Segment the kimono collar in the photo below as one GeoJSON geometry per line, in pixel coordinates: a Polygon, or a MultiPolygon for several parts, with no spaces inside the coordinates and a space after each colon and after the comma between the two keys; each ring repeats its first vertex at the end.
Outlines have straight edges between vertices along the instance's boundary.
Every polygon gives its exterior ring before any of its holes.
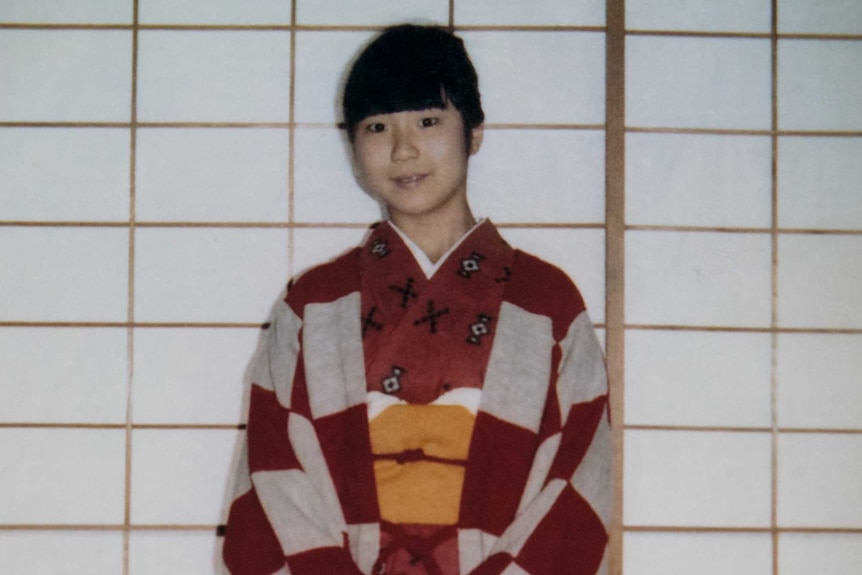
{"type": "Polygon", "coordinates": [[[480,218],[468,231],[435,262],[432,262],[425,252],[405,233],[396,225],[390,221],[386,223],[396,232],[415,258],[416,262],[425,274],[426,278],[430,279],[444,263],[448,258],[465,240],[469,236],[486,221],[486,218],[480,218]]]}
{"type": "Polygon", "coordinates": [[[511,264],[514,251],[499,234],[491,220],[486,218],[481,220],[472,228],[436,262],[430,262],[424,252],[391,222],[385,221],[373,225],[371,231],[361,251],[360,268],[366,272],[375,269],[379,272],[413,275],[418,275],[417,281],[428,281],[443,267],[450,268],[465,276],[473,273],[481,260],[495,268],[508,268],[511,264]],[[457,258],[457,262],[449,261],[457,258]]]}

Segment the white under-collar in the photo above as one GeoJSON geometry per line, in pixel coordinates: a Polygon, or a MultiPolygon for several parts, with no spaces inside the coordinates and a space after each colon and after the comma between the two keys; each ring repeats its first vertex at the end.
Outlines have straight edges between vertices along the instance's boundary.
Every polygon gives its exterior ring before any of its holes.
{"type": "Polygon", "coordinates": [[[435,262],[432,262],[425,252],[410,238],[390,220],[389,225],[396,231],[410,251],[419,266],[424,273],[427,279],[430,279],[448,258],[461,244],[470,235],[485,221],[485,218],[480,218],[444,255],[435,262]]]}

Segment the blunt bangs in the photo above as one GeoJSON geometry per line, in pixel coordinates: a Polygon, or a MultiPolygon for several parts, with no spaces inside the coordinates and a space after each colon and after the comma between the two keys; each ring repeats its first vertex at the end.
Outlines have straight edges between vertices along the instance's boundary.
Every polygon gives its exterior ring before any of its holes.
{"type": "Polygon", "coordinates": [[[357,124],[369,116],[433,108],[442,109],[450,103],[462,114],[466,132],[481,125],[484,119],[478,88],[478,78],[461,39],[439,28],[410,25],[402,25],[387,29],[364,49],[353,65],[345,85],[342,103],[345,127],[352,142],[357,124]]]}

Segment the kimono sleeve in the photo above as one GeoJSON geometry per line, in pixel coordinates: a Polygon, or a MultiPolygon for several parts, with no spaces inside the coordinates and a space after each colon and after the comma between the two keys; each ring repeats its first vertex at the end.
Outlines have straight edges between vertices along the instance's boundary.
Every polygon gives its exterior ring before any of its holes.
{"type": "Polygon", "coordinates": [[[302,370],[301,333],[302,321],[289,305],[279,301],[267,325],[250,368],[250,395],[247,433],[237,468],[233,500],[229,512],[223,548],[225,572],[235,575],[257,575],[318,573],[320,564],[328,565],[326,572],[335,575],[358,575],[360,571],[344,546],[346,526],[338,504],[323,484],[301,463],[320,459],[319,444],[308,436],[311,426],[303,391],[296,383],[298,370],[302,370]],[[301,431],[303,440],[296,442],[296,429],[301,431]]]}
{"type": "Polygon", "coordinates": [[[562,356],[556,382],[556,392],[562,418],[560,431],[546,438],[537,451],[517,514],[494,545],[487,558],[472,571],[470,575],[587,575],[606,574],[608,570],[606,551],[612,504],[612,449],[609,419],[607,375],[602,351],[585,310],[572,323],[564,340],[560,342],[562,356]]]}

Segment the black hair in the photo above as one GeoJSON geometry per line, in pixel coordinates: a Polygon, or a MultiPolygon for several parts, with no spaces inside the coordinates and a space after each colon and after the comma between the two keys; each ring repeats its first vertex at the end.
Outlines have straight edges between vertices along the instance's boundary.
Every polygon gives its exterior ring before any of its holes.
{"type": "Polygon", "coordinates": [[[350,141],[353,142],[357,124],[372,115],[437,108],[442,110],[449,102],[459,111],[463,120],[468,148],[471,138],[471,130],[482,125],[484,118],[478,87],[478,77],[460,38],[438,27],[404,24],[387,28],[363,50],[352,66],[345,85],[342,102],[344,122],[350,141]]]}

